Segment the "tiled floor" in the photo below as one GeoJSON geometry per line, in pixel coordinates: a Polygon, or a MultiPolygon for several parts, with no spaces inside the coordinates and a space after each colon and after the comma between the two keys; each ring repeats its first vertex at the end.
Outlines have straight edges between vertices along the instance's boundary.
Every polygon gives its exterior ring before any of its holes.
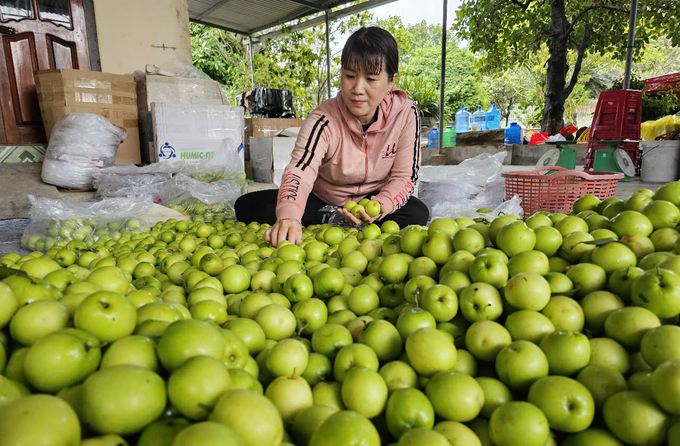
{"type": "Polygon", "coordinates": [[[43,145],[27,146],[13,146],[5,145],[0,147],[0,163],[14,163],[37,162],[42,162],[47,147],[43,145]]]}

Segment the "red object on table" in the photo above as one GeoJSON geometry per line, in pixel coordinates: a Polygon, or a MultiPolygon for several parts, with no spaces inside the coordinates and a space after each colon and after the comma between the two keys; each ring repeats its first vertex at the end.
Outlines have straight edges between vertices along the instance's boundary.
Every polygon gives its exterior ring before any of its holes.
{"type": "MultiPolygon", "coordinates": [[[[608,147],[604,144],[594,142],[598,140],[628,140],[639,141],[641,132],[641,116],[642,92],[637,90],[614,90],[600,93],[589,135],[589,139],[585,161],[585,170],[592,169],[595,151],[608,147]]],[[[639,142],[629,142],[620,147],[625,150],[631,158],[635,165],[637,163],[639,142]]]]}
{"type": "Polygon", "coordinates": [[[571,123],[569,124],[560,130],[560,134],[564,135],[562,136],[567,136],[567,135],[576,133],[578,129],[572,124],[571,123]]]}
{"type": "Polygon", "coordinates": [[[591,194],[602,200],[614,197],[618,181],[625,176],[621,173],[605,172],[588,172],[573,170],[568,170],[558,166],[545,166],[536,170],[507,172],[500,175],[505,179],[506,200],[510,200],[516,194],[522,199],[521,205],[524,211],[525,218],[540,210],[544,210],[553,213],[561,212],[566,213],[571,212],[574,202],[584,195],[591,194]],[[557,171],[551,174],[546,175],[546,171],[557,171]]]}
{"type": "Polygon", "coordinates": [[[529,144],[532,145],[536,145],[541,144],[546,141],[547,141],[549,136],[547,132],[535,132],[531,137],[529,144]]]}

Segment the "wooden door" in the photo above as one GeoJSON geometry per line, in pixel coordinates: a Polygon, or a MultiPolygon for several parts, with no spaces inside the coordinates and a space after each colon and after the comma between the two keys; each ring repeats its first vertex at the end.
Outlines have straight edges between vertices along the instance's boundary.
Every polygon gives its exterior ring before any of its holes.
{"type": "Polygon", "coordinates": [[[0,0],[0,143],[17,144],[44,143],[46,140],[34,82],[33,71],[38,70],[71,68],[89,70],[90,65],[82,0],[0,0]]]}

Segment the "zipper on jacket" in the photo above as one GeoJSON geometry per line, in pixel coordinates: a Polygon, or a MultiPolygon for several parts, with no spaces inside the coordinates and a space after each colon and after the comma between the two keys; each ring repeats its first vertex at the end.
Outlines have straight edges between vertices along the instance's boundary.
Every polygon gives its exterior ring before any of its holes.
{"type": "MultiPolygon", "coordinates": [[[[366,133],[364,130],[362,140],[362,145],[361,147],[365,157],[365,173],[364,182],[365,184],[368,174],[368,160],[366,150],[366,133]]],[[[360,184],[357,188],[357,195],[359,196],[361,193],[361,186],[360,184]]]]}

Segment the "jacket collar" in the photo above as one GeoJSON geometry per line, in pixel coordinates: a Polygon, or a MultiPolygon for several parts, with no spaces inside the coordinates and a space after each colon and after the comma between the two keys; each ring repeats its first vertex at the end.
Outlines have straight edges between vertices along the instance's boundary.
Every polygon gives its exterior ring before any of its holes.
{"type": "MultiPolygon", "coordinates": [[[[408,103],[408,97],[405,91],[395,87],[392,91],[385,96],[379,106],[377,119],[366,133],[372,133],[383,132],[388,126],[389,121],[394,119],[398,114],[408,103]]],[[[362,138],[364,134],[361,122],[349,111],[342,98],[342,94],[340,91],[334,99],[343,119],[344,123],[351,132],[357,137],[362,138]]]]}

